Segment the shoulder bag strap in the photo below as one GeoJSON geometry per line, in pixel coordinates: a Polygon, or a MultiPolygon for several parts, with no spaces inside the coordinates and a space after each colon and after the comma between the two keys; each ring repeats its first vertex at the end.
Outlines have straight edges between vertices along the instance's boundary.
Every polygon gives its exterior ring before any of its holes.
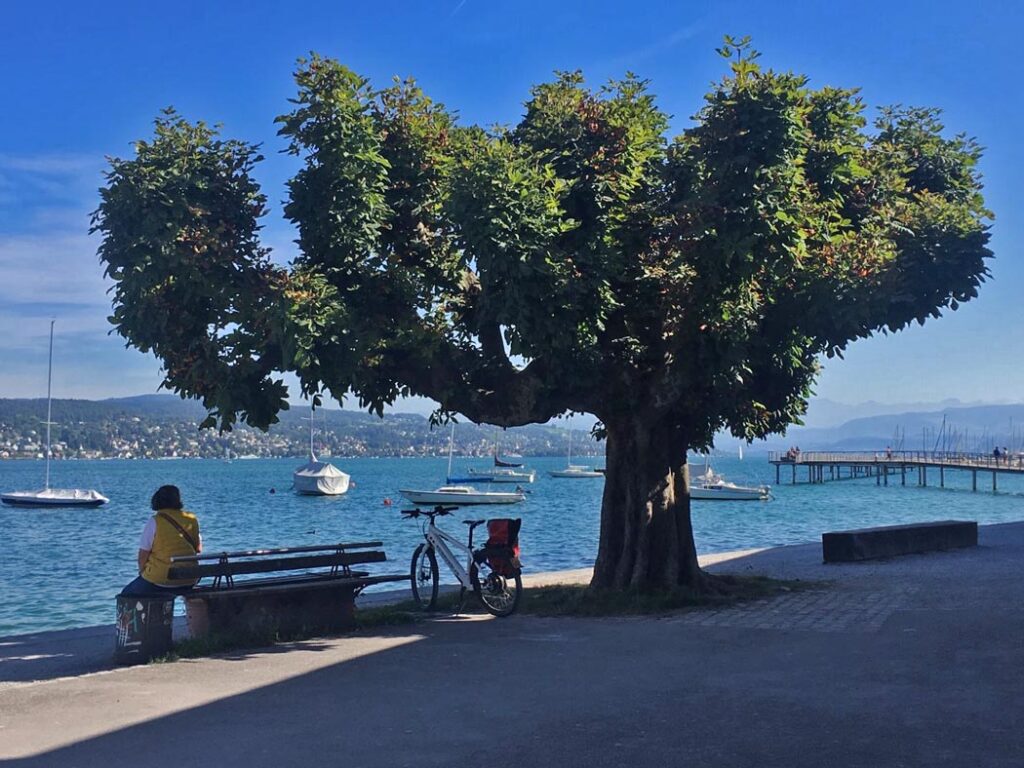
{"type": "Polygon", "coordinates": [[[199,548],[197,543],[191,535],[175,520],[172,517],[161,511],[157,513],[159,517],[165,520],[173,526],[178,531],[188,544],[192,547],[194,551],[198,553],[199,548]]]}

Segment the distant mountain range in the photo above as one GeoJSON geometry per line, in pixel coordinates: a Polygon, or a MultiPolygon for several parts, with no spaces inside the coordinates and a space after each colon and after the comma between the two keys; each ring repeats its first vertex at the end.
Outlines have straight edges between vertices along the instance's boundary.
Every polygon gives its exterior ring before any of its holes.
{"type": "Polygon", "coordinates": [[[758,446],[776,449],[796,445],[802,449],[855,450],[882,450],[888,447],[907,450],[959,450],[989,452],[996,446],[1020,449],[1024,444],[1024,404],[990,405],[959,405],[959,400],[957,406],[923,411],[907,411],[854,418],[834,426],[824,427],[791,427],[784,436],[771,438],[758,446]]]}
{"type": "MultiPolygon", "coordinates": [[[[308,452],[308,409],[297,406],[281,414],[281,422],[266,433],[243,426],[226,435],[196,429],[206,412],[198,403],[163,394],[94,401],[82,400],[53,400],[55,454],[59,456],[99,457],[220,456],[228,455],[293,456],[308,452]]],[[[965,405],[955,400],[923,405],[924,409],[887,412],[894,407],[871,402],[852,407],[820,400],[811,407],[817,411],[808,426],[793,426],[785,434],[751,445],[748,451],[782,450],[795,445],[804,450],[953,449],[988,452],[995,446],[1024,449],[1024,405],[965,405]],[[860,416],[832,424],[843,407],[860,416]]],[[[421,414],[387,413],[383,420],[361,411],[324,409],[317,411],[317,450],[336,456],[444,455],[447,451],[447,429],[432,429],[421,414]]],[[[45,399],[0,399],[0,459],[41,455],[45,399]]],[[[557,455],[566,451],[566,423],[558,422],[506,430],[500,434],[501,451],[526,455],[557,455]]],[[[495,428],[465,423],[456,428],[455,454],[484,456],[493,451],[495,428]]],[[[575,430],[574,451],[602,454],[605,446],[592,442],[585,430],[575,430]]],[[[719,450],[732,453],[737,445],[735,439],[724,435],[716,442],[719,450]]]]}
{"type": "MultiPolygon", "coordinates": [[[[200,404],[170,395],[148,395],[97,401],[81,400],[53,400],[52,408],[54,456],[92,458],[224,457],[229,455],[298,456],[309,452],[309,408],[299,407],[280,413],[280,421],[266,433],[242,425],[226,435],[196,428],[206,413],[200,404]]],[[[327,456],[395,456],[446,455],[448,450],[448,428],[432,428],[423,414],[387,413],[383,419],[365,412],[322,408],[316,412],[316,451],[327,456]]],[[[455,430],[455,454],[485,456],[493,453],[496,437],[503,454],[558,455],[567,451],[568,430],[560,423],[524,427],[497,432],[494,427],[460,423],[455,430]]],[[[38,457],[43,453],[46,401],[42,399],[0,399],[0,458],[38,457]]],[[[577,429],[573,443],[574,453],[603,454],[603,446],[592,441],[588,433],[577,429]]]]}
{"type": "Polygon", "coordinates": [[[813,398],[807,413],[803,420],[806,427],[821,428],[837,426],[856,419],[878,416],[922,412],[927,413],[942,412],[952,409],[988,405],[993,403],[977,402],[964,402],[958,399],[950,399],[934,402],[884,403],[869,401],[853,404],[839,402],[824,398],[813,398]]]}

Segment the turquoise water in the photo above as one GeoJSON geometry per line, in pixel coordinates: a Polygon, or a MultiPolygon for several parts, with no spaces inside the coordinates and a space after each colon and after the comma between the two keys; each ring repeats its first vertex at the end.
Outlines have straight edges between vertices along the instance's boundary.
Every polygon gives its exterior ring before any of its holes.
{"type": "MultiPolygon", "coordinates": [[[[0,552],[0,635],[109,623],[113,621],[113,597],[134,575],[138,536],[149,515],[148,499],[159,484],[172,483],[181,487],[187,508],[200,515],[206,551],[382,539],[391,562],[378,568],[382,572],[404,572],[420,532],[418,524],[400,519],[399,487],[434,488],[444,479],[445,459],[371,459],[333,460],[352,476],[355,486],[344,498],[298,497],[289,491],[292,470],[301,463],[298,459],[134,461],[70,461],[54,464],[54,486],[96,488],[111,498],[111,504],[99,509],[30,510],[0,506],[4,545],[0,552]],[[395,506],[383,506],[386,496],[395,500],[395,506]]],[[[948,518],[965,518],[990,523],[1024,519],[1024,479],[999,477],[1000,493],[970,491],[970,474],[947,472],[947,489],[917,488],[910,473],[907,488],[891,477],[889,487],[877,487],[872,479],[790,487],[787,467],[772,502],[696,502],[693,514],[698,551],[709,552],[814,541],[824,530],[948,518]]],[[[530,459],[528,465],[542,471],[526,502],[514,507],[465,509],[458,517],[514,514],[523,517],[523,559],[528,572],[590,566],[596,554],[602,479],[555,480],[542,473],[565,465],[565,457],[530,459]]],[[[773,484],[776,475],[764,456],[748,455],[744,461],[718,457],[713,466],[732,481],[773,484]]],[[[38,487],[43,474],[42,462],[0,461],[0,490],[38,487]]],[[[455,472],[486,465],[486,461],[457,459],[455,472]]],[[[464,528],[451,517],[442,525],[462,537],[464,528]]],[[[991,488],[990,476],[980,475],[979,488],[991,488]]]]}

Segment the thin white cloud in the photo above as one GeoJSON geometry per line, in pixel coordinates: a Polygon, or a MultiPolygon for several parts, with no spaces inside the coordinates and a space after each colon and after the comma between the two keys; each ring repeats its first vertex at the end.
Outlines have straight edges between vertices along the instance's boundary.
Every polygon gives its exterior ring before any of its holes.
{"type": "Polygon", "coordinates": [[[103,164],[103,157],[96,154],[62,154],[16,155],[0,153],[0,170],[39,175],[79,176],[85,174],[94,174],[103,164]]]}
{"type": "Polygon", "coordinates": [[[685,41],[695,38],[704,30],[704,21],[696,21],[678,28],[667,35],[659,38],[644,46],[613,58],[609,63],[614,67],[629,67],[637,62],[656,57],[674,48],[685,41]]]}

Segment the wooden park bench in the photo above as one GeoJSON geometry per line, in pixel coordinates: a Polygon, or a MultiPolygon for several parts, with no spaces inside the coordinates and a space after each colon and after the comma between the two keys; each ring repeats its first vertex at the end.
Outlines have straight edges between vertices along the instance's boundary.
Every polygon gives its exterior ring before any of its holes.
{"type": "Polygon", "coordinates": [[[246,636],[340,631],[354,626],[354,599],[366,587],[376,584],[409,580],[410,575],[371,575],[368,571],[354,570],[353,566],[387,561],[381,541],[216,553],[171,558],[170,579],[212,579],[212,583],[198,586],[184,595],[192,637],[199,637],[211,634],[246,636]],[[287,575],[259,578],[235,578],[272,573],[287,575]]]}

